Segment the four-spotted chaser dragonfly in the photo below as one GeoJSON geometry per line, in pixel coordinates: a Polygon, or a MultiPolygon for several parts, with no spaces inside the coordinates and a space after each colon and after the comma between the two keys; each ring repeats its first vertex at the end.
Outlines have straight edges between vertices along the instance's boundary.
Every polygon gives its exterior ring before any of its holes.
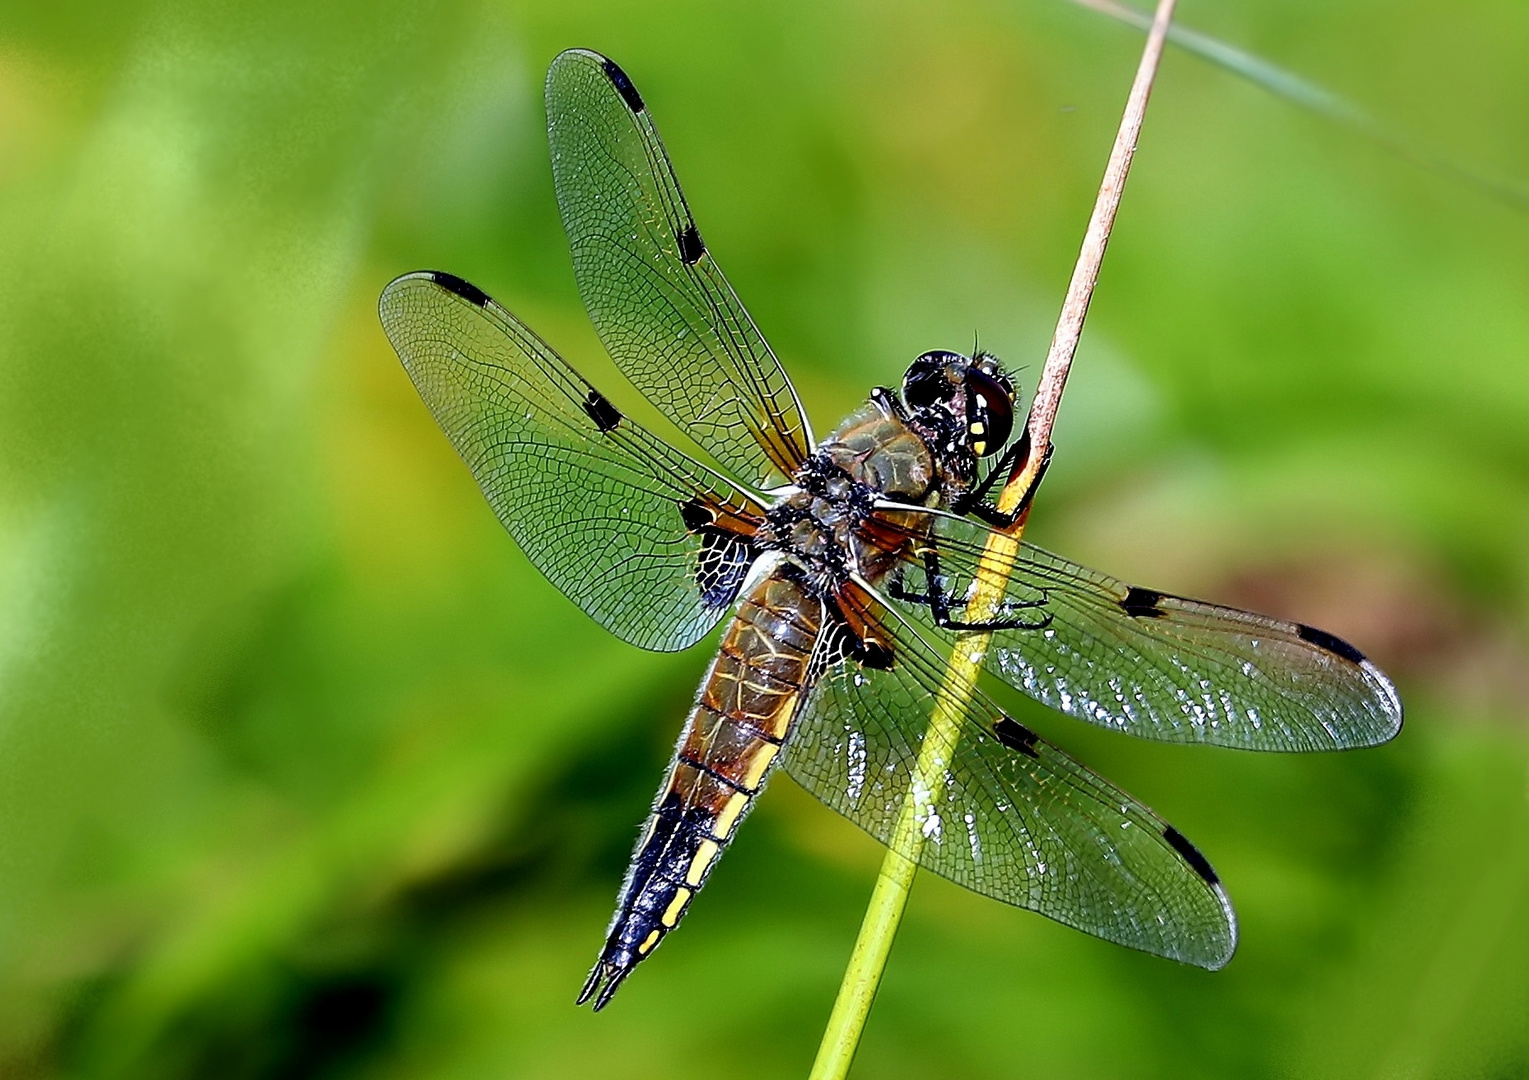
{"type": "MultiPolygon", "coordinates": [[[[973,631],[992,635],[984,664],[992,675],[1066,715],[1148,739],[1276,751],[1327,750],[1381,744],[1399,731],[1403,709],[1392,683],[1350,644],[1314,628],[1131,586],[1025,544],[999,607],[982,618],[965,611],[990,530],[1013,523],[987,500],[994,481],[1029,449],[1014,431],[1016,390],[992,356],[933,351],[916,358],[897,390],[881,389],[818,444],[790,380],[702,241],[642,96],[615,62],[578,49],[555,59],[545,84],[555,188],[583,301],[604,345],[631,383],[709,459],[685,453],[633,422],[518,319],[473,285],[442,271],[400,276],[381,295],[380,320],[416,386],[511,536],[548,580],[608,631],[646,650],[683,650],[729,618],[625,876],[605,945],[578,999],[598,1009],[679,922],[776,767],[885,844],[894,839],[954,638],[973,631]]],[[[936,785],[917,802],[918,863],[973,890],[1121,944],[1214,970],[1229,961],[1237,940],[1233,909],[1209,862],[1172,825],[1017,722],[979,691],[962,703],[961,733],[936,785]]]]}

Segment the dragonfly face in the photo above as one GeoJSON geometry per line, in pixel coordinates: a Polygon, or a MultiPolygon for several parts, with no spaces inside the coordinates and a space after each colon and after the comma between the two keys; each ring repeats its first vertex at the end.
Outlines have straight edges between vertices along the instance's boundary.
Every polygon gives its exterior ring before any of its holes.
{"type": "Polygon", "coordinates": [[[995,357],[979,353],[973,360],[949,351],[931,351],[920,356],[906,372],[902,386],[902,400],[915,430],[932,447],[949,459],[952,467],[964,464],[969,475],[975,459],[999,453],[1007,442],[1014,420],[1016,394],[1012,382],[1002,372],[995,357]]]}
{"type": "Polygon", "coordinates": [[[720,272],[689,211],[642,96],[613,61],[578,49],[555,59],[546,84],[554,178],[582,297],[605,346],[636,388],[712,459],[696,460],[633,422],[520,321],[477,288],[444,271],[405,274],[382,293],[380,319],[412,379],[512,537],[549,580],[594,619],[627,642],[663,652],[686,647],[729,618],[623,882],[605,944],[579,998],[602,1008],[629,973],[676,927],[776,766],[884,843],[900,843],[897,822],[911,789],[923,843],[904,854],[960,884],[1115,942],[1208,968],[1224,966],[1236,945],[1235,916],[1210,864],[1172,825],[1008,716],[979,689],[957,706],[939,695],[950,645],[964,633],[989,634],[985,671],[1064,714],[1143,738],[1276,751],[1339,749],[1383,743],[1400,729],[1402,704],[1389,680],[1351,645],[1312,627],[1168,595],[1098,574],[1028,544],[1021,547],[996,610],[965,611],[974,580],[990,576],[986,492],[1025,445],[1014,439],[1015,389],[991,356],[935,351],[916,358],[897,392],[881,389],[818,444],[788,376],[720,272]],[[960,734],[936,791],[915,783],[914,766],[936,700],[959,711],[960,734]]]}

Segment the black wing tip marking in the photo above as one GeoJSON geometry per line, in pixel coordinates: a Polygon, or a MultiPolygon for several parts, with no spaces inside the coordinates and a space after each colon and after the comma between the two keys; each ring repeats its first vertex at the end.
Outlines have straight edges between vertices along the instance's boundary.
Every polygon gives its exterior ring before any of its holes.
{"type": "Polygon", "coordinates": [[[1002,745],[1032,758],[1038,758],[1039,754],[1035,747],[1039,739],[1037,734],[1011,718],[1003,716],[994,725],[994,733],[1002,745]]]}
{"type": "Polygon", "coordinates": [[[1300,639],[1363,669],[1381,698],[1385,714],[1390,721],[1389,726],[1379,731],[1368,742],[1352,744],[1370,746],[1390,741],[1401,731],[1404,721],[1404,708],[1395,684],[1357,648],[1337,636],[1306,624],[1296,623],[1296,629],[1300,639]]]}
{"type": "Polygon", "coordinates": [[[1352,645],[1340,638],[1327,632],[1305,624],[1297,624],[1298,635],[1303,640],[1357,665],[1364,665],[1368,659],[1352,645]]]}
{"type": "Polygon", "coordinates": [[[614,87],[634,114],[639,114],[645,111],[645,104],[635,85],[620,66],[609,58],[601,57],[602,69],[614,87]]]}
{"type": "Polygon", "coordinates": [[[430,271],[430,277],[433,282],[449,292],[478,307],[485,307],[490,299],[485,292],[460,277],[444,271],[430,271]]]}
{"type": "Polygon", "coordinates": [[[1160,618],[1165,614],[1159,605],[1166,595],[1156,591],[1135,586],[1130,586],[1126,597],[1119,602],[1120,607],[1130,616],[1141,618],[1160,618]]]}
{"type": "Polygon", "coordinates": [[[588,396],[582,403],[582,407],[603,434],[615,429],[623,418],[622,413],[606,398],[598,390],[591,388],[588,396]]]}
{"type": "Polygon", "coordinates": [[[696,225],[692,222],[676,236],[681,261],[686,265],[694,265],[707,252],[696,225]]]}
{"type": "Polygon", "coordinates": [[[1210,885],[1219,887],[1220,881],[1207,859],[1193,844],[1171,825],[1165,825],[1163,832],[1164,839],[1191,867],[1204,880],[1210,885]]]}

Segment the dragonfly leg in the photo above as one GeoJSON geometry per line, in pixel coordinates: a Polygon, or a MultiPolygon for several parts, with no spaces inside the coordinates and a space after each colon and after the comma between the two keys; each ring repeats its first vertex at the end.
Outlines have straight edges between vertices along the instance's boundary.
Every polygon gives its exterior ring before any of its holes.
{"type": "Polygon", "coordinates": [[[985,502],[999,476],[1003,475],[1014,469],[1017,463],[1028,454],[1030,442],[1029,431],[1027,427],[1021,430],[1020,436],[994,465],[977,487],[968,493],[963,501],[974,505],[985,502]]]}
{"type": "Polygon", "coordinates": [[[992,632],[1015,629],[1043,629],[1051,623],[1053,616],[1049,613],[1037,620],[1013,616],[1014,612],[1042,607],[1048,602],[1045,598],[1019,601],[1005,601],[1000,605],[994,618],[977,621],[958,620],[952,617],[952,596],[946,590],[939,568],[939,558],[937,549],[927,548],[923,553],[928,592],[916,593],[905,589],[900,582],[889,582],[888,591],[893,597],[928,607],[936,625],[945,630],[992,632]]]}
{"type": "Polygon", "coordinates": [[[988,524],[1001,529],[1008,529],[1028,510],[1040,483],[1046,472],[1054,452],[1054,445],[1048,445],[1040,467],[1024,493],[1015,510],[1007,514],[985,500],[999,476],[1007,475],[1028,450],[1028,431],[1004,456],[978,487],[956,505],[956,512],[971,514],[988,524]]]}

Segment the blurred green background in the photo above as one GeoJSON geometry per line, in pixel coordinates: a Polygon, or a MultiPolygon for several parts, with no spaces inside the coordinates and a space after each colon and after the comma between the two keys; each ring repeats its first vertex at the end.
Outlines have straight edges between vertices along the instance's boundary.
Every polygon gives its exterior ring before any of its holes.
{"type": "MultiPolygon", "coordinates": [[[[609,52],[634,76],[662,128],[709,246],[800,385],[821,431],[924,348],[981,345],[1036,373],[1140,48],[1136,33],[1058,0],[916,3],[111,3],[25,0],[0,16],[0,1078],[802,1077],[811,1060],[880,858],[875,844],[779,777],[683,927],[598,1018],[571,1004],[601,941],[621,871],[707,654],[647,655],[611,640],[541,580],[505,537],[405,377],[374,316],[378,290],[401,271],[445,267],[487,289],[608,386],[610,371],[578,302],[551,187],[540,92],[547,62],[573,44],[609,52]]],[[[857,1077],[1526,1077],[1529,1058],[1529,214],[1430,174],[1192,57],[1169,51],[1062,418],[1057,459],[1032,527],[1038,541],[1131,580],[1298,617],[1348,637],[1397,677],[1409,725],[1391,746],[1343,755],[1280,757],[1134,743],[1009,701],[1023,717],[1166,815],[1213,859],[1239,908],[1243,945],[1216,975],[1119,949],[921,877],[857,1063],[857,1077]]],[[[1423,4],[1184,0],[1182,20],[1304,74],[1483,168],[1529,177],[1529,10],[1518,0],[1423,4]]]]}

